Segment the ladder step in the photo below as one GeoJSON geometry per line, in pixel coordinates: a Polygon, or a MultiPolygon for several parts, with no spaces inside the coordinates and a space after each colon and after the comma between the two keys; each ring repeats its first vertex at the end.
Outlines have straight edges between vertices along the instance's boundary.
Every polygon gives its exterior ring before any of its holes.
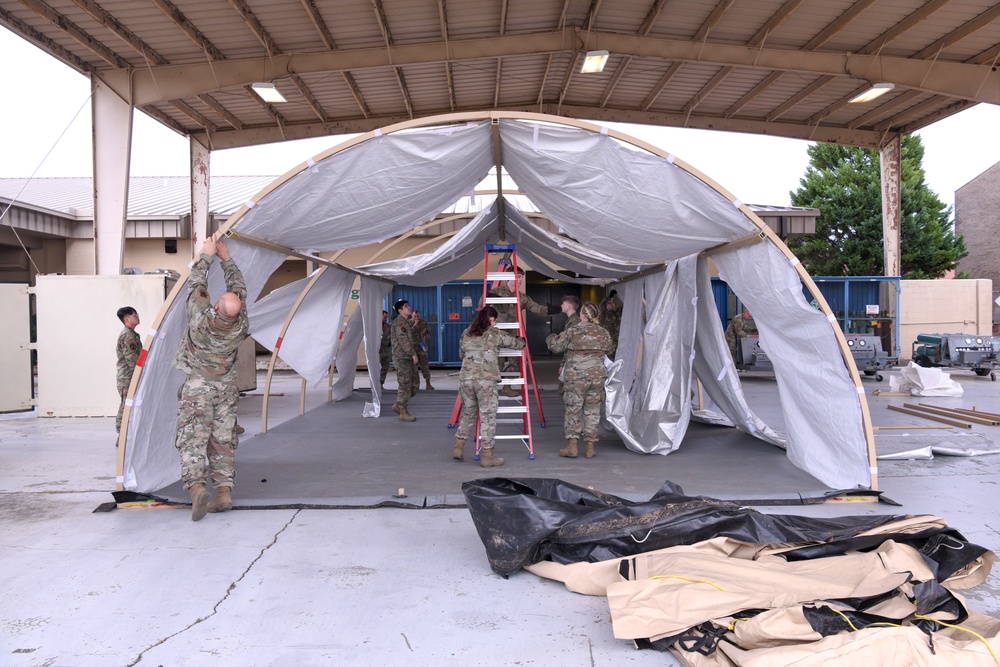
{"type": "Polygon", "coordinates": [[[493,325],[498,329],[513,330],[519,330],[520,326],[518,322],[498,322],[493,325]]]}
{"type": "Polygon", "coordinates": [[[498,356],[503,357],[519,357],[523,356],[522,350],[518,350],[507,348],[498,348],[498,356]]]}
{"type": "Polygon", "coordinates": [[[514,274],[510,271],[502,271],[500,272],[486,272],[486,279],[489,283],[489,281],[510,281],[514,279],[514,274]]]}
{"type": "Polygon", "coordinates": [[[498,386],[502,387],[505,386],[523,386],[525,383],[525,379],[518,377],[516,378],[506,379],[498,381],[498,386]]]}
{"type": "Polygon", "coordinates": [[[514,439],[525,440],[529,437],[526,435],[496,435],[493,437],[497,440],[507,440],[514,439]]]}
{"type": "Polygon", "coordinates": [[[512,424],[517,425],[522,428],[523,424],[523,418],[498,418],[495,420],[497,424],[512,424]]]}
{"type": "Polygon", "coordinates": [[[518,302],[517,297],[491,297],[487,296],[485,300],[485,304],[517,304],[518,302]]]}
{"type": "Polygon", "coordinates": [[[513,406],[502,406],[498,407],[497,414],[523,414],[527,412],[527,407],[520,405],[515,405],[513,406]]]}

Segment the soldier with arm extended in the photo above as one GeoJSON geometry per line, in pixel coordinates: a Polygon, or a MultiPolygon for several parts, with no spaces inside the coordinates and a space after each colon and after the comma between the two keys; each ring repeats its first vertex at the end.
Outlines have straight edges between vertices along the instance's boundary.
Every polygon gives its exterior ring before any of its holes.
{"type": "Polygon", "coordinates": [[[742,312],[733,317],[725,332],[725,337],[730,349],[733,360],[736,361],[737,357],[737,348],[739,339],[743,338],[751,334],[756,333],[756,329],[745,323],[751,316],[750,312],[744,309],[742,312]]]}
{"type": "MultiPolygon", "coordinates": [[[[489,292],[489,296],[511,298],[520,293],[520,302],[522,310],[543,316],[559,312],[559,307],[543,305],[536,302],[525,293],[525,272],[519,268],[517,272],[517,278],[501,283],[498,288],[489,292]]],[[[517,304],[495,304],[494,306],[498,313],[496,322],[501,323],[517,322],[517,304]]],[[[517,368],[518,362],[515,358],[506,357],[503,361],[502,372],[507,373],[514,372],[517,368]]],[[[504,386],[500,393],[505,396],[512,397],[521,396],[516,390],[509,386],[504,386]]],[[[522,312],[522,321],[526,322],[525,313],[522,312]]]]}
{"type": "Polygon", "coordinates": [[[199,258],[194,262],[187,282],[189,291],[186,307],[188,321],[174,365],[188,375],[179,392],[176,446],[179,452],[184,486],[192,496],[192,520],[198,521],[208,512],[222,512],[232,509],[232,489],[235,483],[236,411],[238,398],[236,357],[238,348],[248,334],[249,324],[246,308],[246,285],[242,274],[230,255],[225,239],[209,239],[203,245],[199,258]],[[208,271],[216,256],[220,259],[227,289],[213,306],[207,288],[208,271]],[[210,478],[216,490],[216,499],[209,504],[210,493],[206,486],[210,478]]]}
{"type": "Polygon", "coordinates": [[[609,353],[609,357],[613,359],[617,349],[622,316],[623,303],[616,290],[612,289],[601,303],[599,307],[599,316],[601,325],[605,327],[609,333],[614,344],[614,349],[609,353]]]}
{"type": "Polygon", "coordinates": [[[116,366],[116,386],[120,396],[120,405],[116,419],[116,432],[120,433],[126,396],[129,388],[137,361],[142,348],[142,343],[138,334],[135,330],[136,326],[140,323],[140,319],[135,309],[128,305],[117,310],[117,316],[125,327],[118,337],[116,348],[117,361],[116,366]]]}

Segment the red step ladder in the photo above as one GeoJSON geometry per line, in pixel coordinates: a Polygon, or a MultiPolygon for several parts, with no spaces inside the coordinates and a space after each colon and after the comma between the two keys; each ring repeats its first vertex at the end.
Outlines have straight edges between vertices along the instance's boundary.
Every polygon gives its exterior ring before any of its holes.
{"type": "MultiPolygon", "coordinates": [[[[534,460],[528,381],[529,379],[539,417],[539,425],[544,428],[544,417],[528,345],[520,350],[502,348],[498,351],[500,358],[519,358],[518,371],[501,371],[501,380],[497,383],[500,388],[509,387],[519,389],[519,396],[512,397],[499,394],[496,440],[520,440],[528,449],[529,459],[534,460]],[[518,425],[521,431],[516,434],[501,434],[501,425],[518,425]],[[520,415],[515,418],[503,415],[520,415]]],[[[514,295],[509,297],[488,295],[490,283],[510,282],[512,274],[516,283],[518,274],[515,244],[487,244],[485,248],[484,267],[483,304],[507,304],[516,306],[516,322],[496,322],[497,328],[515,332],[515,335],[527,339],[523,313],[520,301],[520,288],[516,289],[514,295]],[[509,255],[498,260],[496,272],[489,272],[490,255],[498,253],[509,255]]],[[[461,395],[459,395],[453,408],[449,428],[453,428],[457,425],[462,409],[461,395]]],[[[477,444],[475,459],[479,459],[478,418],[475,435],[477,444]]]]}

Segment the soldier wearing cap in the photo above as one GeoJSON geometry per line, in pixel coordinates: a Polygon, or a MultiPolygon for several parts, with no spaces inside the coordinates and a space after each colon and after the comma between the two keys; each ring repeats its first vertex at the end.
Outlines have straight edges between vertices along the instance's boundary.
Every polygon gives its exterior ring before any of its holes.
{"type": "Polygon", "coordinates": [[[390,333],[392,355],[396,371],[398,384],[397,399],[392,408],[400,417],[401,421],[412,422],[417,419],[408,412],[408,402],[414,393],[414,386],[417,381],[417,366],[419,359],[414,346],[413,340],[411,315],[412,311],[406,299],[399,299],[394,305],[397,316],[391,324],[390,333]]]}
{"type": "MultiPolygon", "coordinates": [[[[431,375],[429,367],[429,362],[428,347],[431,335],[431,330],[426,320],[422,318],[419,309],[414,309],[412,313],[413,331],[412,330],[414,344],[419,360],[418,365],[419,373],[425,378],[427,390],[435,390],[431,383],[431,375]]],[[[416,388],[419,389],[419,377],[418,375],[416,388]]]]}
{"type": "Polygon", "coordinates": [[[120,432],[126,396],[142,346],[141,339],[135,329],[140,322],[139,316],[136,310],[128,305],[117,310],[117,316],[125,327],[118,337],[116,348],[117,361],[116,366],[116,384],[120,397],[120,405],[116,419],[116,432],[120,432]]]}

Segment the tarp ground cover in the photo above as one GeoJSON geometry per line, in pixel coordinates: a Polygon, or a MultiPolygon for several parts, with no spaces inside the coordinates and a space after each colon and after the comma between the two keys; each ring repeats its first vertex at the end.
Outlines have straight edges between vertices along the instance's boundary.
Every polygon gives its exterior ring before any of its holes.
{"type": "Polygon", "coordinates": [[[493,478],[464,483],[463,492],[492,569],[505,577],[524,567],[537,575],[561,581],[573,592],[608,597],[615,637],[633,641],[638,647],[672,651],[684,664],[697,666],[836,664],[961,665],[994,664],[1000,621],[968,609],[955,590],[982,584],[991,570],[994,553],[971,543],[939,517],[898,515],[815,518],[786,514],[764,514],[722,499],[688,496],[669,480],[649,501],[635,502],[548,478],[493,478]]]}

